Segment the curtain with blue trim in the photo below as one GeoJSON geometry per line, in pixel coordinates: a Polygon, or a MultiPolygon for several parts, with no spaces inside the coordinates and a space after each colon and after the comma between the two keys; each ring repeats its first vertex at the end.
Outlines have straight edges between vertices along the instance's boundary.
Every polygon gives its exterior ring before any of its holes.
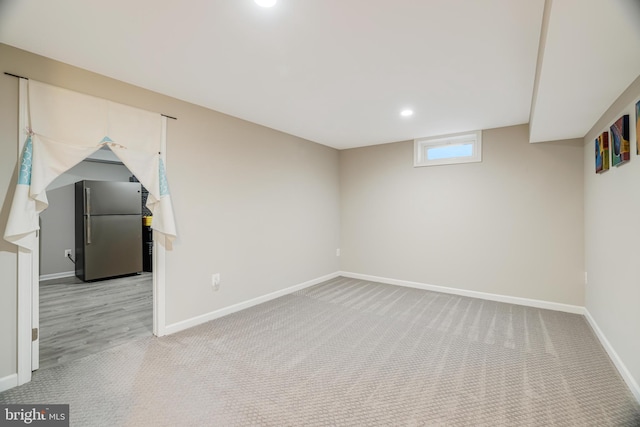
{"type": "Polygon", "coordinates": [[[164,164],[160,153],[164,123],[160,114],[93,97],[35,81],[28,80],[28,121],[27,138],[20,160],[20,170],[4,238],[8,241],[27,249],[32,249],[35,242],[35,232],[39,229],[38,216],[48,205],[45,188],[57,177],[106,144],[149,191],[147,206],[153,213],[152,228],[166,236],[170,243],[176,236],[176,228],[164,164]]]}

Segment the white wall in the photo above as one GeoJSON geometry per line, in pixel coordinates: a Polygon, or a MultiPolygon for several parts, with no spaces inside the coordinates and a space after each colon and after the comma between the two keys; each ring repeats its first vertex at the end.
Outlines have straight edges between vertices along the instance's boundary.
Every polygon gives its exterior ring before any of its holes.
{"type": "Polygon", "coordinates": [[[640,98],[640,76],[604,114],[584,138],[585,223],[585,258],[588,281],[586,288],[586,307],[589,312],[635,380],[636,384],[640,384],[640,156],[636,155],[635,118],[634,105],[640,98]],[[631,162],[601,174],[595,174],[594,139],[624,113],[631,115],[631,162]]]}
{"type": "Polygon", "coordinates": [[[537,144],[528,144],[528,127],[523,125],[483,131],[483,162],[477,163],[413,168],[413,142],[409,141],[341,151],[342,270],[349,272],[497,294],[578,305],[584,304],[582,140],[537,144]]]}
{"type": "MultiPolygon", "coordinates": [[[[339,243],[339,196],[338,151],[327,147],[57,62],[0,43],[0,69],[73,90],[177,117],[168,123],[167,169],[179,236],[166,259],[167,323],[175,323],[277,291],[338,271],[339,259],[334,255],[339,243]],[[211,274],[215,272],[221,273],[222,280],[219,292],[212,291],[211,274]]],[[[16,178],[17,148],[17,78],[0,74],[0,201],[0,229],[4,230],[16,178]]],[[[0,240],[0,379],[16,372],[16,248],[0,240]]]]}
{"type": "Polygon", "coordinates": [[[91,161],[83,161],[78,164],[63,174],[57,177],[47,188],[47,192],[76,182],[84,179],[102,181],[118,181],[127,182],[132,174],[124,164],[108,163],[103,163],[91,161]]]}

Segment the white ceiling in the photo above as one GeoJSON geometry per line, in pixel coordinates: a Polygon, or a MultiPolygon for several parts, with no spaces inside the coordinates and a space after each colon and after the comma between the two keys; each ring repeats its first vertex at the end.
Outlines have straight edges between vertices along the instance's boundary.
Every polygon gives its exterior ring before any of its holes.
{"type": "Polygon", "coordinates": [[[543,19],[546,0],[279,0],[273,9],[258,8],[252,0],[192,0],[188,2],[141,0],[88,1],[84,0],[0,0],[0,42],[7,44],[336,148],[348,148],[464,131],[526,123],[530,121],[532,142],[583,136],[606,109],[640,73],[640,2],[635,0],[547,0],[547,18],[543,19]],[[402,108],[413,108],[415,115],[408,118],[398,116],[402,108]]]}

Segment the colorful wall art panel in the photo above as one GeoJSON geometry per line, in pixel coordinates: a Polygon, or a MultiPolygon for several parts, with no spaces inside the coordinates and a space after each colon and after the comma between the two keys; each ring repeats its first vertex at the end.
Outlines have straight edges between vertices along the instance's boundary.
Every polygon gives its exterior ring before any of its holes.
{"type": "Polygon", "coordinates": [[[640,155],[640,102],[639,100],[636,104],[636,142],[637,154],[640,155]]]}
{"type": "Polygon", "coordinates": [[[624,115],[615,122],[610,128],[611,132],[612,158],[612,166],[618,166],[630,160],[630,156],[629,115],[624,115]]]}
{"type": "Polygon", "coordinates": [[[609,150],[609,133],[604,131],[599,137],[595,139],[595,153],[596,173],[600,173],[605,171],[609,169],[609,163],[610,165],[609,157],[610,159],[609,150]]]}

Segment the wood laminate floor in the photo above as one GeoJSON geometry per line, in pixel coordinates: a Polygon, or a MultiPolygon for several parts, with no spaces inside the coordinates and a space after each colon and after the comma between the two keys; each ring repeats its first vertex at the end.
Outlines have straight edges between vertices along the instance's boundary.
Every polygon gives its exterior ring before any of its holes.
{"type": "Polygon", "coordinates": [[[143,273],[139,275],[88,283],[73,277],[40,282],[40,370],[83,357],[126,342],[135,337],[152,336],[152,273],[143,273]]]}

